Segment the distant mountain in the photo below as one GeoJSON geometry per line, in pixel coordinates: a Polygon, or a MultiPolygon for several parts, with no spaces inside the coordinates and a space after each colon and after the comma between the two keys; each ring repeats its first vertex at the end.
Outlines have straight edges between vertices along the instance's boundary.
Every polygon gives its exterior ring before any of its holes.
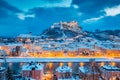
{"type": "Polygon", "coordinates": [[[55,23],[48,29],[43,32],[41,36],[43,37],[41,38],[53,38],[51,39],[60,38],[70,38],[75,37],[80,34],[82,34],[82,30],[80,26],[79,26],[77,22],[73,21],[71,22],[65,22],[55,23]]]}

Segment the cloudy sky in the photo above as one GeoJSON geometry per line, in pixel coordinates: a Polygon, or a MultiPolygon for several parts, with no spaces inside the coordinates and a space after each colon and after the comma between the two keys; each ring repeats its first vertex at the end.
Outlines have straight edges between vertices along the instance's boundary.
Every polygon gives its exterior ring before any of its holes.
{"type": "Polygon", "coordinates": [[[110,29],[120,29],[120,0],[0,0],[0,35],[12,36],[17,35],[21,33],[27,33],[31,31],[32,33],[36,34],[40,34],[44,30],[51,26],[54,22],[65,21],[71,21],[73,20],[78,21],[80,26],[85,30],[93,31],[97,29],[103,30],[110,29]]]}

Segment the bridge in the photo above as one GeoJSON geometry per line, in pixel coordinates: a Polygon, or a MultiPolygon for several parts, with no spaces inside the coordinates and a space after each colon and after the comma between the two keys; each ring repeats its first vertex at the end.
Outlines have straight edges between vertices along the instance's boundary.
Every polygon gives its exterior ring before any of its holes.
{"type": "Polygon", "coordinates": [[[1,63],[6,61],[7,62],[33,62],[31,61],[36,62],[90,62],[91,59],[94,59],[95,62],[120,62],[120,58],[88,58],[90,57],[86,58],[41,58],[27,57],[8,57],[4,58],[0,58],[0,61],[1,63]]]}

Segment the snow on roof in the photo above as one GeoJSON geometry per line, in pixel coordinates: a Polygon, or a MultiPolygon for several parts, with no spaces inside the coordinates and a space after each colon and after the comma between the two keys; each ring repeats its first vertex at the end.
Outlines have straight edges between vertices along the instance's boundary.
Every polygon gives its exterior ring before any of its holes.
{"type": "Polygon", "coordinates": [[[119,68],[115,66],[109,65],[105,65],[101,67],[104,69],[110,71],[120,71],[120,68],[119,68]]]}
{"type": "Polygon", "coordinates": [[[60,66],[55,70],[58,72],[62,72],[63,73],[68,72],[72,72],[72,69],[68,66],[60,66]]]}
{"type": "Polygon", "coordinates": [[[19,50],[22,52],[27,52],[29,50],[27,48],[23,47],[19,50]]]}
{"type": "Polygon", "coordinates": [[[94,70],[94,73],[91,66],[90,65],[88,66],[83,66],[79,67],[79,69],[82,73],[87,74],[99,74],[99,73],[93,66],[94,70]]]}
{"type": "Polygon", "coordinates": [[[5,53],[5,50],[1,50],[0,48],[0,53],[5,53]]]}
{"type": "Polygon", "coordinates": [[[24,44],[22,43],[9,43],[5,46],[22,46],[24,44]]]}
{"type": "Polygon", "coordinates": [[[0,56],[3,55],[1,56],[6,56],[7,55],[5,50],[0,50],[0,56]]]}
{"type": "Polygon", "coordinates": [[[81,66],[80,68],[79,66],[79,70],[84,73],[86,73],[86,71],[84,67],[85,66],[81,66]]]}
{"type": "Polygon", "coordinates": [[[105,49],[109,49],[120,50],[120,43],[118,42],[106,41],[100,41],[95,44],[95,45],[101,47],[105,49]],[[116,46],[116,47],[115,48],[115,46],[116,46]]]}
{"type": "Polygon", "coordinates": [[[39,63],[34,63],[30,62],[32,63],[25,64],[22,66],[22,70],[42,70],[44,65],[39,63]]]}
{"type": "Polygon", "coordinates": [[[0,72],[5,70],[5,68],[4,67],[0,67],[0,72]]]}

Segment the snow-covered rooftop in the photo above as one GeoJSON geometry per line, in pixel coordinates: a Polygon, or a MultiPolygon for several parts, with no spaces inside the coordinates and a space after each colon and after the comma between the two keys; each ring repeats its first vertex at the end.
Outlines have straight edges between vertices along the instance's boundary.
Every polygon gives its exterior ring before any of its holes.
{"type": "Polygon", "coordinates": [[[0,67],[0,71],[4,71],[6,69],[4,67],[0,67]]]}
{"type": "Polygon", "coordinates": [[[0,56],[6,56],[7,55],[5,50],[0,50],[0,56]]]}
{"type": "Polygon", "coordinates": [[[72,69],[68,66],[60,66],[55,70],[58,72],[66,73],[67,72],[72,72],[72,69]]]}
{"type": "Polygon", "coordinates": [[[23,43],[18,43],[20,42],[16,43],[9,43],[6,45],[4,46],[23,46],[23,43]]]}
{"type": "Polygon", "coordinates": [[[39,63],[35,63],[31,62],[32,63],[25,64],[22,66],[22,70],[42,70],[44,65],[39,63]]]}
{"type": "Polygon", "coordinates": [[[119,68],[115,66],[109,65],[105,65],[101,67],[104,69],[110,71],[120,71],[120,68],[119,68]]]}
{"type": "Polygon", "coordinates": [[[81,66],[80,68],[79,66],[79,70],[84,73],[86,73],[86,71],[84,67],[85,66],[81,66]]]}
{"type": "Polygon", "coordinates": [[[120,50],[120,43],[116,42],[108,41],[110,42],[104,41],[101,41],[97,42],[97,44],[94,44],[105,49],[109,49],[120,50]]]}
{"type": "Polygon", "coordinates": [[[94,68],[94,72],[92,69],[92,66],[88,65],[90,66],[83,66],[79,67],[80,72],[84,73],[85,74],[99,74],[99,72],[93,67],[94,68]]]}

